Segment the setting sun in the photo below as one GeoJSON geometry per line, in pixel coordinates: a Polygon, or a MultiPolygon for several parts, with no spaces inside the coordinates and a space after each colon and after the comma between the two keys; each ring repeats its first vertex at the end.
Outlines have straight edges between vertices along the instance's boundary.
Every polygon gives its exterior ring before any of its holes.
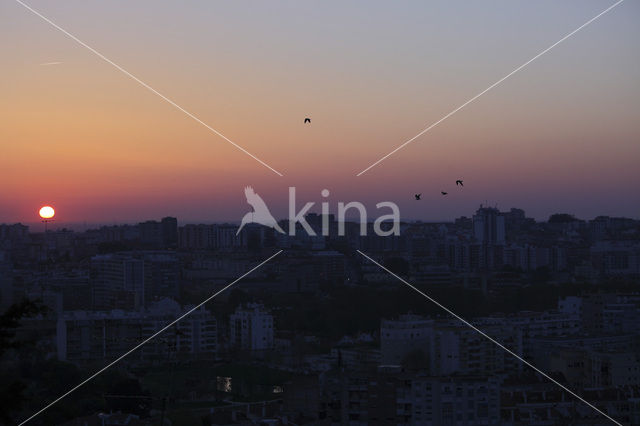
{"type": "Polygon", "coordinates": [[[55,213],[54,209],[50,206],[42,206],[44,207],[40,208],[39,213],[40,217],[44,219],[52,219],[55,214],[55,213]]]}

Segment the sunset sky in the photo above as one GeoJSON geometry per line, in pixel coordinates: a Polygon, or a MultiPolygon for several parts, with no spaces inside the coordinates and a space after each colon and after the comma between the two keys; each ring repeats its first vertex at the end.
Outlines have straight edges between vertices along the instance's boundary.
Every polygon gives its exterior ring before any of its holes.
{"type": "Polygon", "coordinates": [[[361,177],[357,173],[615,2],[608,0],[529,1],[302,1],[278,2],[158,1],[24,1],[31,6],[285,175],[280,177],[199,124],[12,0],[0,1],[0,223],[35,222],[40,205],[53,204],[60,222],[123,223],[173,215],[183,222],[238,221],[248,209],[242,189],[251,184],[278,217],[287,215],[288,186],[297,186],[300,201],[322,201],[319,191],[328,187],[333,208],[340,201],[362,201],[371,205],[370,212],[375,218],[375,202],[390,200],[399,204],[403,219],[443,220],[473,213],[480,203],[525,209],[528,215],[544,220],[554,212],[567,212],[588,219],[601,214],[640,217],[640,143],[640,1],[625,2],[361,177]],[[464,189],[454,187],[456,178],[464,180],[464,189]],[[413,201],[413,193],[423,193],[423,201],[413,201]]]}

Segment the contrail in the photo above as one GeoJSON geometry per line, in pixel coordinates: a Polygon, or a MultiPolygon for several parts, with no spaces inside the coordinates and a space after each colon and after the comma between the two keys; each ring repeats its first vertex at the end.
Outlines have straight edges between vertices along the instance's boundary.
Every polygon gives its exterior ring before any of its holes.
{"type": "Polygon", "coordinates": [[[195,121],[223,139],[276,174],[282,177],[284,175],[251,153],[247,150],[230,139],[214,128],[203,121],[192,113],[187,110],[168,97],[158,91],[104,55],[46,17],[39,12],[20,0],[14,0],[19,4],[32,13],[40,18],[77,43],[84,47],[103,60],[139,84],[165,101],[195,121]]]}

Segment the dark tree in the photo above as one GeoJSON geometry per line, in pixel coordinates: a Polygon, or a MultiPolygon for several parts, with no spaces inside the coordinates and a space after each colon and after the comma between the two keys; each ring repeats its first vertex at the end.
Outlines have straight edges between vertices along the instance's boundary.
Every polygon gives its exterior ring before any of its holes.
{"type": "Polygon", "coordinates": [[[144,416],[148,414],[151,399],[147,393],[142,388],[138,380],[134,378],[124,378],[110,385],[109,392],[109,396],[105,397],[109,409],[113,411],[119,411],[133,413],[137,415],[144,416]]]}
{"type": "MultiPolygon", "coordinates": [[[[22,319],[32,317],[46,312],[46,307],[36,302],[25,299],[20,302],[12,305],[0,316],[0,357],[4,356],[9,350],[13,349],[18,350],[29,343],[16,339],[17,330],[20,326],[22,319]]],[[[20,410],[25,400],[24,393],[26,386],[22,381],[14,379],[5,380],[4,377],[0,382],[0,423],[7,424],[15,423],[10,413],[20,410]]]]}
{"type": "Polygon", "coordinates": [[[577,220],[574,215],[563,213],[559,213],[551,215],[548,221],[550,223],[568,223],[573,222],[577,220]]]}
{"type": "Polygon", "coordinates": [[[396,274],[401,275],[407,275],[409,272],[409,263],[405,259],[398,257],[393,257],[386,260],[384,266],[396,274]]]}

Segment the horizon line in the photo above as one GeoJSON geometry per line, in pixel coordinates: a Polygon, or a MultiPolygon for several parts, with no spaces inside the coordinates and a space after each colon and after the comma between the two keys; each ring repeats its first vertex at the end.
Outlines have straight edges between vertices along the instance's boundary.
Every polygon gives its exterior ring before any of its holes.
{"type": "MultiPolygon", "coordinates": [[[[164,216],[159,219],[150,218],[137,221],[123,221],[110,223],[102,221],[91,222],[87,221],[50,221],[49,223],[59,224],[62,228],[59,227],[55,230],[61,230],[66,229],[64,226],[84,227],[84,230],[97,229],[104,227],[123,226],[136,226],[148,222],[159,222],[166,217],[175,218],[178,222],[178,226],[197,225],[239,225],[240,220],[194,220],[180,221],[174,216],[164,216]],[[90,227],[100,227],[98,228],[88,228],[90,227]]],[[[439,224],[454,223],[459,219],[472,219],[473,215],[469,216],[463,215],[454,218],[444,219],[425,219],[415,218],[401,219],[399,223],[410,224],[439,224]]],[[[589,219],[583,219],[573,214],[557,212],[559,213],[552,213],[547,219],[539,220],[533,217],[529,217],[525,216],[525,219],[531,219],[538,223],[548,223],[551,216],[558,215],[570,215],[576,221],[589,222],[601,217],[605,217],[617,219],[627,219],[636,221],[640,221],[640,218],[624,216],[599,215],[589,219]]],[[[8,226],[21,225],[30,227],[41,223],[43,221],[36,220],[32,221],[0,222],[0,226],[8,226]]],[[[360,223],[357,217],[346,217],[344,223],[360,223]]],[[[277,222],[288,222],[289,218],[281,218],[277,222]]],[[[376,220],[368,220],[366,224],[373,224],[376,220]]],[[[317,213],[318,217],[323,214],[317,213]]],[[[510,213],[508,211],[499,213],[510,213]]],[[[335,223],[341,223],[336,220],[335,223]]]]}

